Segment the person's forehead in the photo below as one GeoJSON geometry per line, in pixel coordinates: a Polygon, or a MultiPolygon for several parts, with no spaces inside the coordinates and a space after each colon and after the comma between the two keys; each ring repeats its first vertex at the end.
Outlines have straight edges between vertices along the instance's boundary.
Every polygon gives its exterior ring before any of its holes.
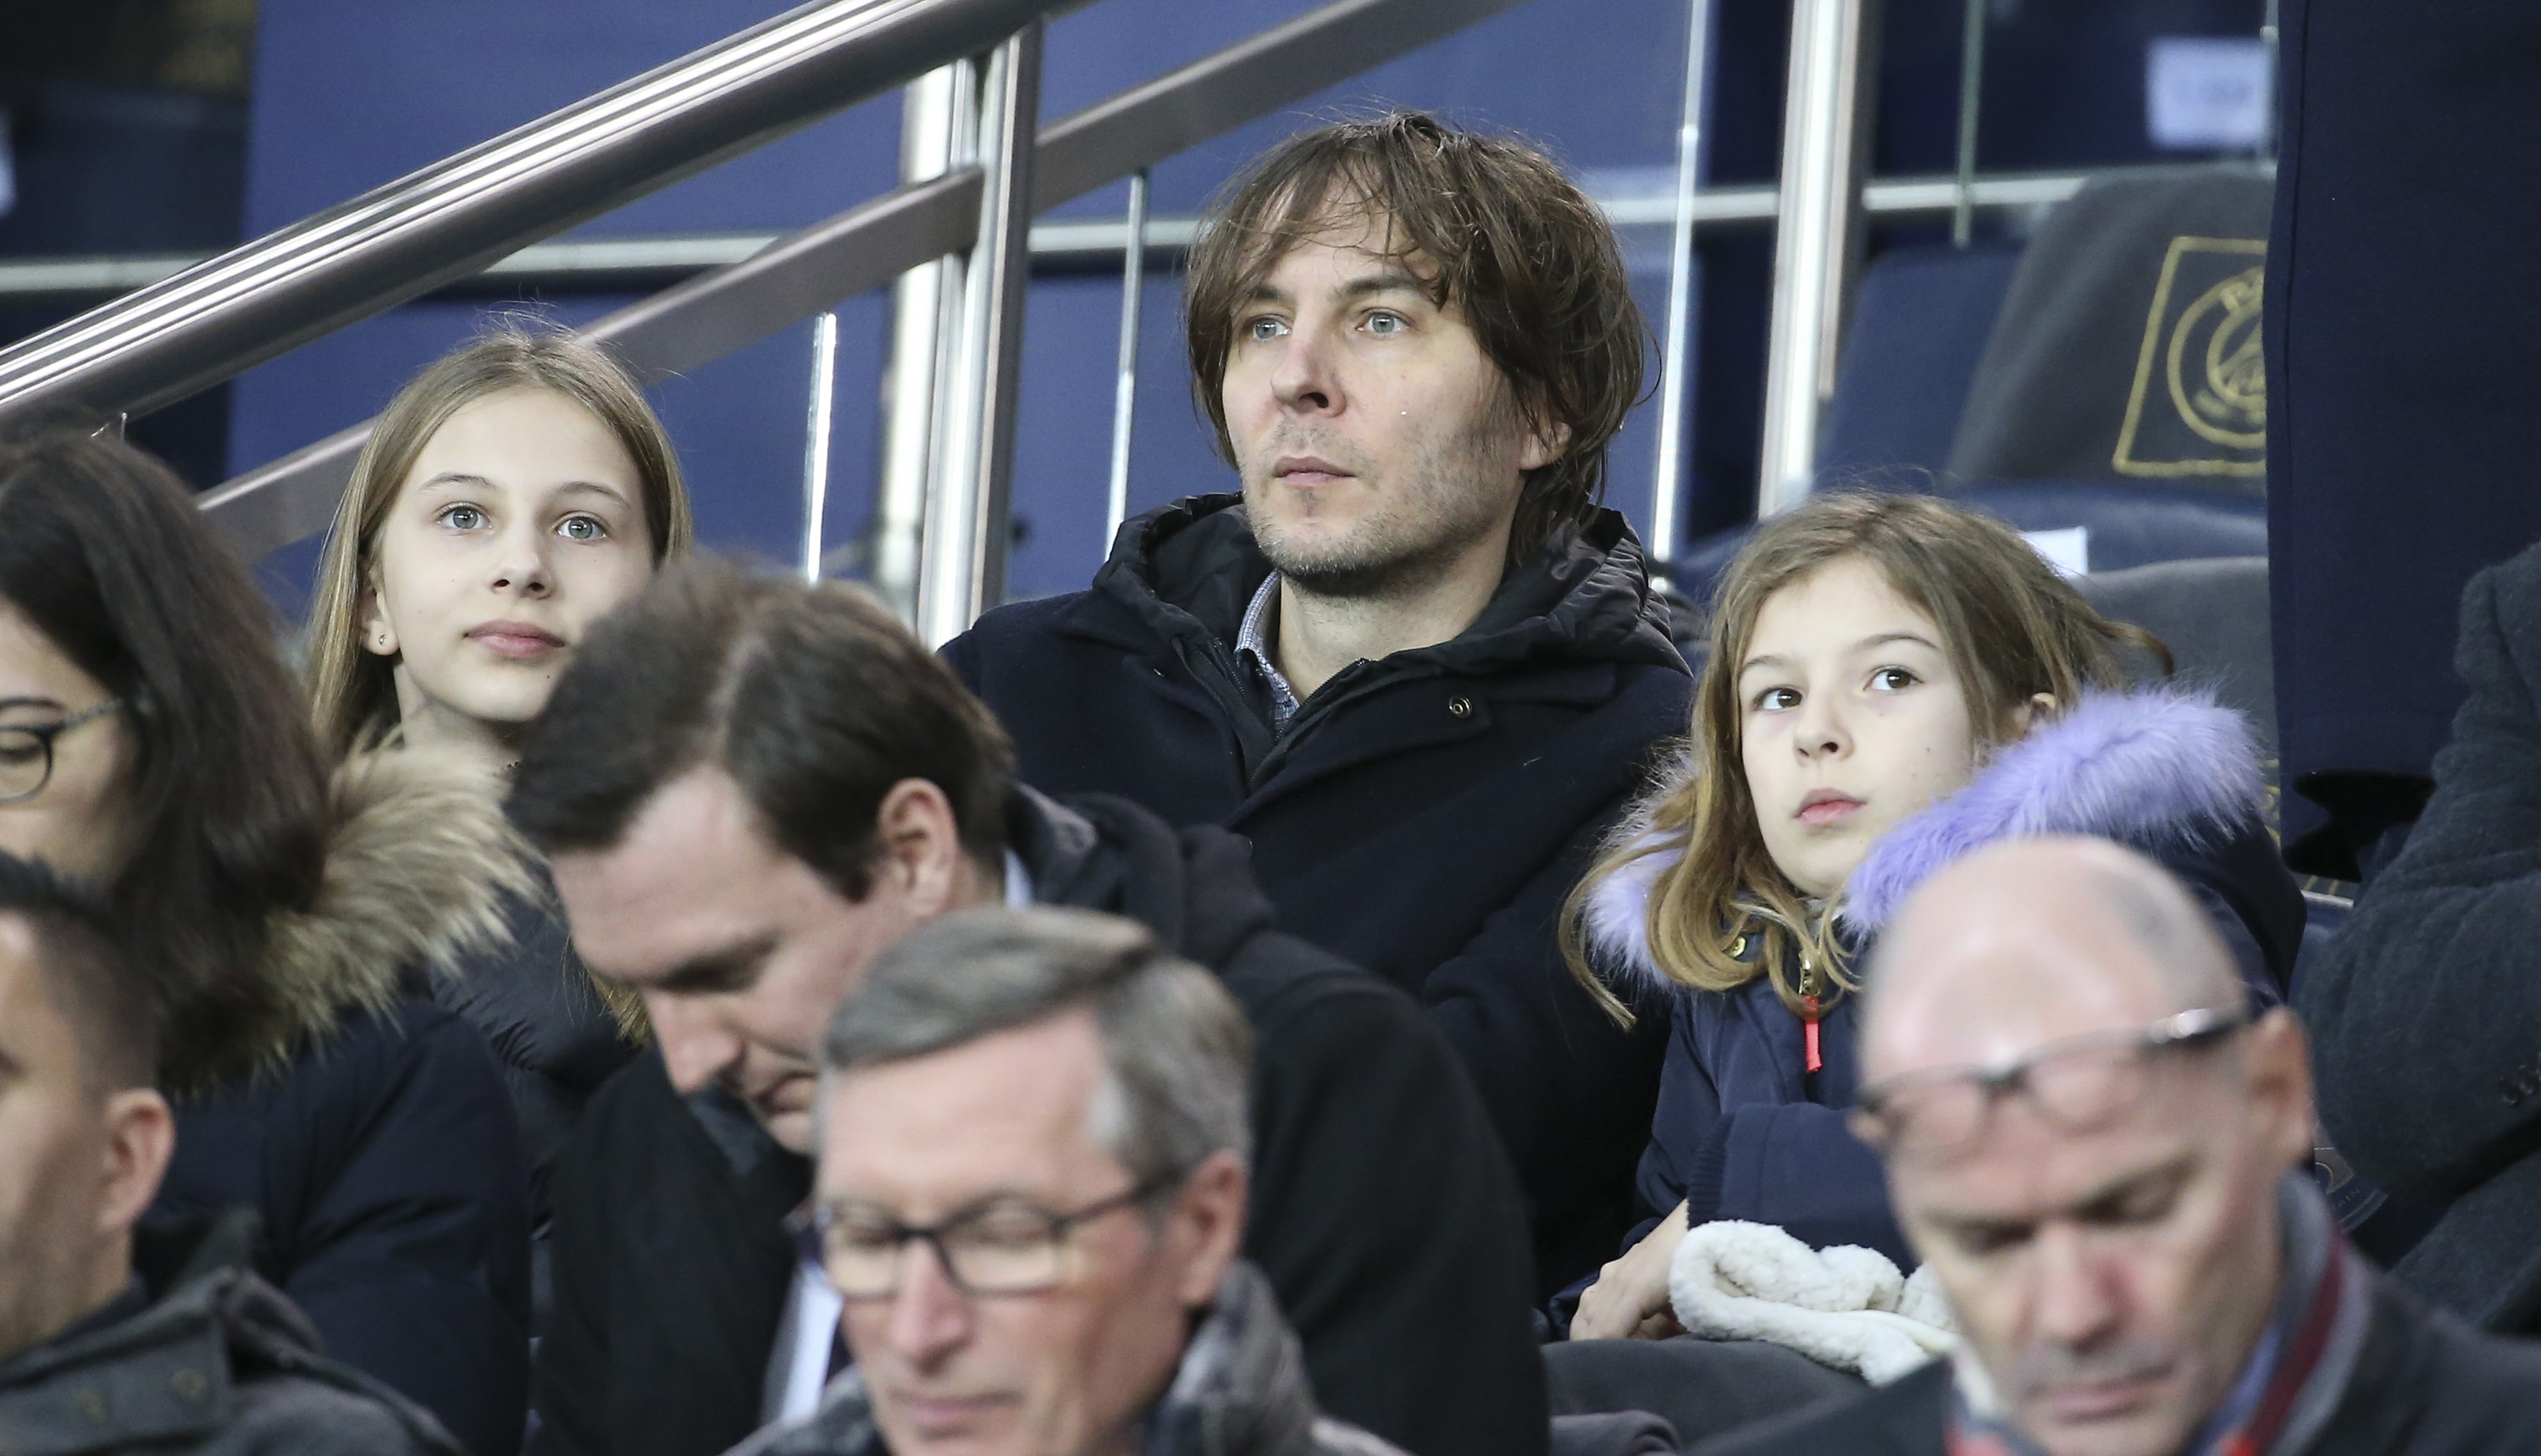
{"type": "Polygon", "coordinates": [[[1425,252],[1408,247],[1392,214],[1374,203],[1339,207],[1329,204],[1306,216],[1296,235],[1276,243],[1262,263],[1266,283],[1273,288],[1312,280],[1336,286],[1376,275],[1392,273],[1422,281],[1436,276],[1437,264],[1425,252]]]}
{"type": "Polygon", "coordinates": [[[2012,879],[1965,897],[1927,905],[1880,950],[1874,973],[1888,983],[1878,987],[1864,1046],[1864,1075],[1874,1080],[1941,1067],[2006,1065],[2052,1043],[2085,1034],[2141,1029],[2176,1010],[2165,980],[2140,947],[2091,903],[2064,892],[2054,881],[2012,879]]]}
{"type": "Polygon", "coordinates": [[[741,787],[719,768],[699,766],[667,783],[638,811],[616,845],[601,850],[567,851],[551,857],[554,881],[571,920],[577,948],[596,969],[614,975],[724,945],[737,937],[762,933],[808,899],[837,898],[810,867],[772,842],[741,787]]]}
{"type": "Polygon", "coordinates": [[[1896,591],[1884,573],[1874,563],[1857,557],[1846,557],[1824,564],[1775,590],[1759,608],[1746,654],[1791,652],[1841,652],[1871,636],[1909,629],[1935,647],[1942,645],[1939,625],[1896,591]]]}
{"type": "Polygon", "coordinates": [[[24,1069],[33,1070],[55,1059],[66,1048],[71,1024],[53,997],[40,962],[41,946],[36,930],[20,915],[0,912],[0,1053],[24,1069]]]}
{"type": "Polygon", "coordinates": [[[987,1191],[1036,1191],[1058,1196],[1097,1190],[1124,1176],[1116,1157],[1096,1140],[1090,1113],[1105,1073],[1101,1035],[1093,1015],[1080,1007],[935,1053],[833,1075],[824,1093],[820,1185],[826,1196],[875,1200],[919,1217],[932,1216],[987,1191]]]}

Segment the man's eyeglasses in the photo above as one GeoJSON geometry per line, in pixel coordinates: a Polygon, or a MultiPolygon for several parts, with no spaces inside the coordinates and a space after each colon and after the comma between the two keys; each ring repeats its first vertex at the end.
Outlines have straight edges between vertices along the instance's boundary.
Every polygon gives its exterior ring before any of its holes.
{"type": "Polygon", "coordinates": [[[0,804],[32,798],[47,785],[53,769],[55,741],[62,735],[122,706],[120,698],[109,697],[92,707],[52,722],[0,724],[0,804]]]}
{"type": "Polygon", "coordinates": [[[2142,1029],[2091,1033],[2048,1043],[2020,1060],[1996,1068],[1945,1067],[1910,1073],[1862,1088],[1856,1096],[1851,1121],[1856,1135],[1883,1152],[1944,1157],[1976,1142],[1990,1126],[1996,1107],[2008,1096],[2023,1095],[2047,1122],[2065,1131],[2082,1131],[2105,1125],[2141,1102],[2153,1082],[2159,1062],[2179,1053],[2217,1044],[2254,1020],[2249,1011],[2201,1008],[2179,1013],[2142,1029]]]}
{"type": "Polygon", "coordinates": [[[982,1202],[929,1226],[903,1223],[871,1205],[811,1203],[788,1218],[804,1257],[820,1266],[837,1292],[846,1299],[886,1298],[898,1292],[908,1244],[927,1244],[958,1290],[974,1295],[1032,1293],[1057,1286],[1070,1277],[1069,1242],[1076,1227],[1139,1203],[1181,1183],[1180,1174],[1146,1180],[1122,1193],[1066,1213],[1055,1212],[1013,1197],[982,1202]]]}

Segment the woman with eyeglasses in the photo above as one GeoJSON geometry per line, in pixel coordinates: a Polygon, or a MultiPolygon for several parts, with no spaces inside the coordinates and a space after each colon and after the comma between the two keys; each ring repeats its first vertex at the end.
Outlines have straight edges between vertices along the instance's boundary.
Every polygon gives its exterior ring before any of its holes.
{"type": "Polygon", "coordinates": [[[1867,946],[1916,884],[1955,858],[1996,838],[2048,833],[2101,836],[2150,852],[2195,889],[2262,1006],[2283,1000],[2306,918],[2264,821],[2264,778],[2251,732],[2236,713],[2189,690],[2125,687],[2121,648],[2168,654],[2141,630],[2105,619],[2010,528],[1929,496],[1826,494],[1761,528],[1720,581],[1688,750],[1630,817],[1574,897],[1565,919],[1574,968],[1619,1017],[1664,1010],[1672,1037],[1638,1192],[1658,1220],[1579,1299],[1572,1340],[1676,1334],[1668,1293],[1670,1261],[1687,1228],[1719,1219],[1778,1225],[1814,1247],[1862,1244],[1912,1268],[1876,1157],[1846,1126],[1858,1089],[1856,999],[1867,946]]]}
{"type": "Polygon", "coordinates": [[[110,897],[136,959],[155,975],[163,1029],[162,1086],[178,1104],[178,1146],[153,1216],[185,1216],[245,1204],[262,1215],[252,1263],[309,1314],[331,1355],[414,1397],[481,1456],[517,1451],[527,1407],[529,1286],[525,1172],[500,1073],[481,1034],[424,994],[423,972],[500,933],[500,896],[530,883],[482,767],[425,754],[355,758],[330,774],[304,720],[267,604],[171,473],[141,453],[114,441],[63,435],[0,448],[0,848],[95,883],[110,897]]]}

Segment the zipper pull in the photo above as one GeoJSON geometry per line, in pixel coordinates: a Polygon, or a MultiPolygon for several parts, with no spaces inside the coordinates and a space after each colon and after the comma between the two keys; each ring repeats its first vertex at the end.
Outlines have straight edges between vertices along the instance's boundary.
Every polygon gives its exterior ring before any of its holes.
{"type": "Polygon", "coordinates": [[[1802,968],[1801,983],[1806,1072],[1813,1073],[1820,1071],[1823,1065],[1820,1037],[1820,1023],[1823,1013],[1819,990],[1820,978],[1816,967],[1804,958],[1802,968]]]}

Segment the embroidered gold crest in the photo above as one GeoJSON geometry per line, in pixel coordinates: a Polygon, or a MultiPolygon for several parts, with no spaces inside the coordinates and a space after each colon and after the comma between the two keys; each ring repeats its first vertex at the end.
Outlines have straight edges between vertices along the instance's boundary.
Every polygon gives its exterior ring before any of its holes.
{"type": "Polygon", "coordinates": [[[2173,238],[2154,291],[2113,464],[2120,473],[2144,476],[2264,476],[2266,387],[2261,328],[2265,243],[2257,239],[2173,238]]]}

